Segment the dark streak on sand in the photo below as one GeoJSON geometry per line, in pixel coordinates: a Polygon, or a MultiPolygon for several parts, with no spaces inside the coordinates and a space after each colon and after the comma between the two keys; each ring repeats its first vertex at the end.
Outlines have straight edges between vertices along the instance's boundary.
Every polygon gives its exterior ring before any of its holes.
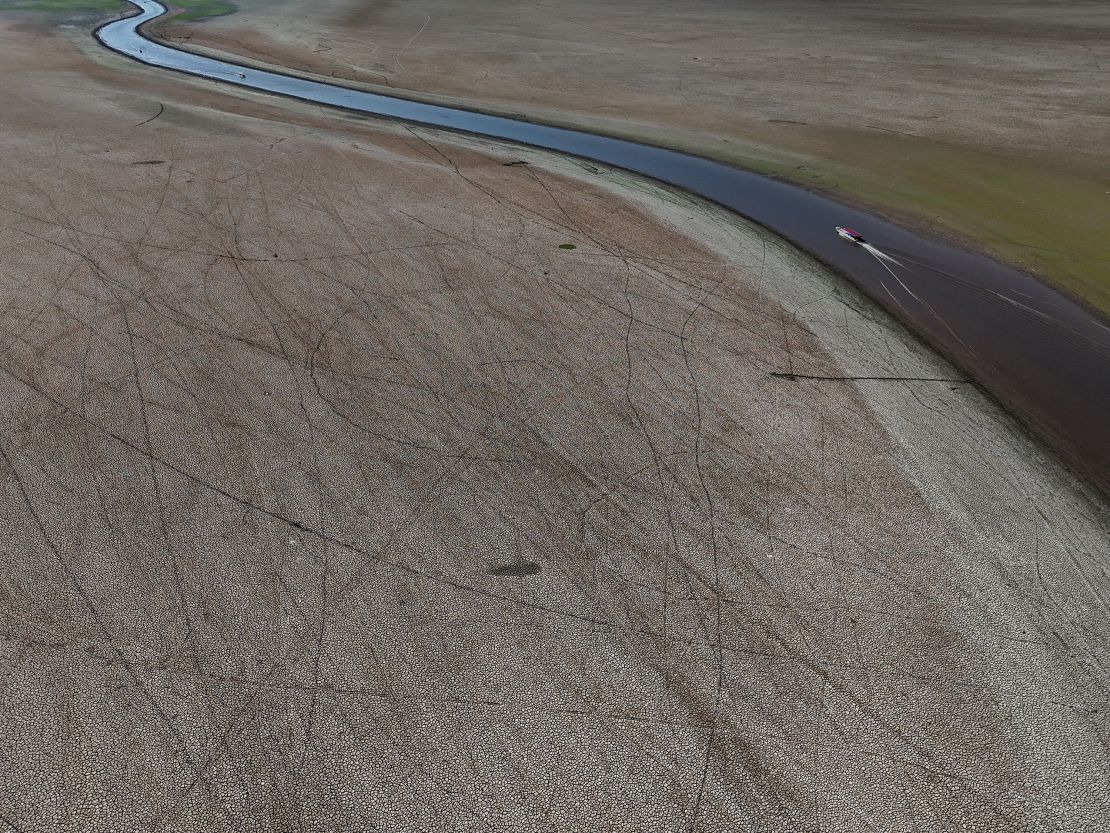
{"type": "Polygon", "coordinates": [[[535,575],[541,572],[541,566],[535,562],[525,561],[494,567],[488,571],[492,575],[502,577],[525,577],[535,575]]]}

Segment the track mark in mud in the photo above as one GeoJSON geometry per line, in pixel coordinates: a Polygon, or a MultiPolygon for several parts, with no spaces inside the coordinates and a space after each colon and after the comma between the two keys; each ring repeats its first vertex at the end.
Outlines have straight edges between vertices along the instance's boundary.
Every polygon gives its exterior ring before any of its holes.
{"type": "Polygon", "coordinates": [[[158,110],[155,114],[141,122],[134,125],[136,127],[144,125],[156,119],[163,114],[164,110],[164,105],[160,102],[158,102],[158,110]]]}
{"type": "Polygon", "coordinates": [[[847,381],[906,381],[929,382],[939,382],[955,384],[967,384],[972,385],[977,384],[971,380],[936,377],[907,377],[885,376],[826,376],[810,375],[787,372],[771,372],[769,376],[793,380],[847,381]]]}

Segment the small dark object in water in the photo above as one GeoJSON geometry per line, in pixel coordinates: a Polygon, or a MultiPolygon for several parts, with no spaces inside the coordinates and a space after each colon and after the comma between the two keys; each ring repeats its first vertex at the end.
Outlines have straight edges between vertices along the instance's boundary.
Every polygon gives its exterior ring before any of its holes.
{"type": "Polygon", "coordinates": [[[576,249],[576,245],[571,243],[559,244],[559,248],[563,249],[570,250],[576,249]]]}
{"type": "Polygon", "coordinates": [[[488,571],[492,575],[506,577],[522,577],[534,575],[541,571],[541,566],[535,562],[525,561],[517,562],[492,568],[488,571]]]}

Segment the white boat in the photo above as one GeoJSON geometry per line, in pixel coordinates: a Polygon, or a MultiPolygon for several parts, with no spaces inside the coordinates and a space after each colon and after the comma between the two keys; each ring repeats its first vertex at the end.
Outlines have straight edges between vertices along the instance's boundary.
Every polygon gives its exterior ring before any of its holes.
{"type": "Polygon", "coordinates": [[[836,231],[840,237],[851,242],[858,244],[866,242],[862,235],[850,228],[837,226],[836,231]]]}

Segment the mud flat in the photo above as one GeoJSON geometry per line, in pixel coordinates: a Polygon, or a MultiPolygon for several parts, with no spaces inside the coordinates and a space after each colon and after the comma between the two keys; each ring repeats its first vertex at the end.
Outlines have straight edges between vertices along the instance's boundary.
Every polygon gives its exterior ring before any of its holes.
{"type": "Polygon", "coordinates": [[[111,49],[148,65],[369,115],[398,118],[420,126],[461,130],[489,139],[508,140],[618,166],[729,207],[848,275],[851,280],[988,390],[1104,488],[1110,487],[1110,437],[1104,429],[1110,417],[1110,327],[1093,313],[1034,278],[982,256],[911,233],[878,217],[791,185],[709,159],[611,137],[371,92],[343,85],[245,65],[166,45],[143,34],[168,12],[165,6],[152,0],[135,0],[143,14],[114,21],[95,32],[98,40],[111,49]],[[831,232],[836,224],[865,228],[873,245],[848,246],[831,232]]]}
{"type": "Polygon", "coordinates": [[[3,24],[0,156],[1,512],[6,568],[0,590],[0,818],[16,830],[528,829],[761,830],[1106,829],[1107,507],[969,384],[842,281],[761,230],[707,205],[619,172],[479,140],[362,120],[150,71],[98,50],[81,30],[65,34],[3,24]]]}

